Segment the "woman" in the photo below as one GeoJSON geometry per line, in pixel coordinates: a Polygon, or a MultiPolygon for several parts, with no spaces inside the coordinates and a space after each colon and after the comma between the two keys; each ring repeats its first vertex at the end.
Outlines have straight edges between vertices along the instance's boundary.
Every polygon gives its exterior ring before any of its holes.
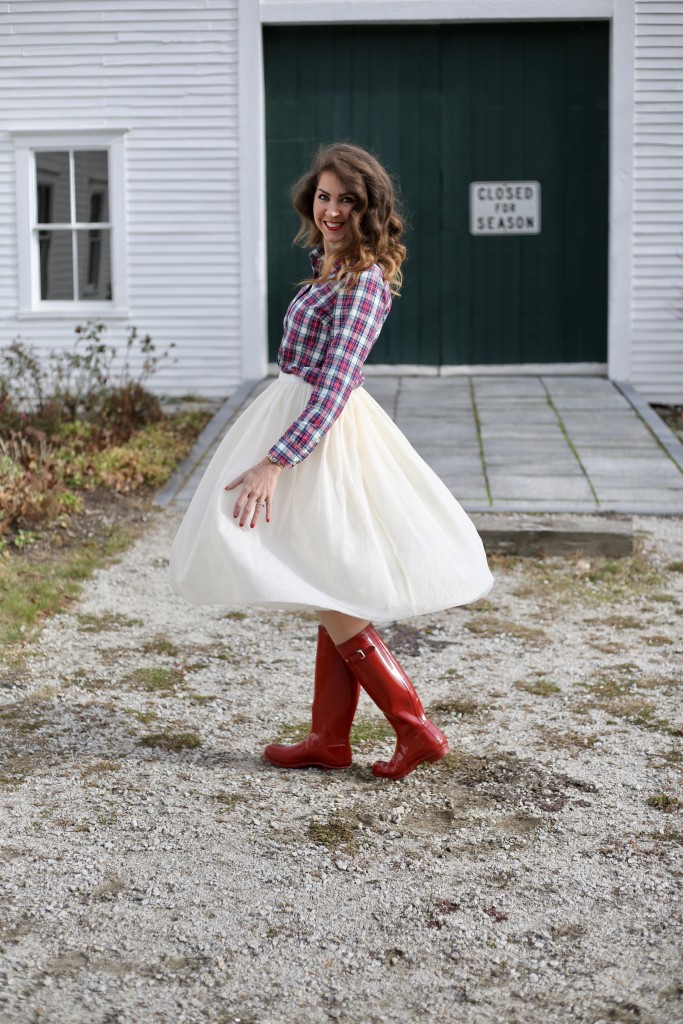
{"type": "Polygon", "coordinates": [[[406,255],[390,177],[371,153],[345,142],[320,149],[312,166],[291,191],[302,225],[296,240],[312,245],[312,273],[288,307],[278,359],[281,375],[242,414],[226,435],[200,484],[173,545],[170,570],[176,590],[192,602],[316,609],[319,617],[311,732],[304,742],[288,746],[268,745],[264,757],[279,767],[346,768],[352,763],[349,735],[362,686],[397,732],[393,759],[373,764],[373,774],[399,780],[424,761],[437,761],[449,752],[446,737],[427,719],[413,685],[372,624],[468,603],[485,595],[492,583],[481,541],[464,511],[383,410],[363,389],[362,368],[401,285],[401,265],[406,255]]]}

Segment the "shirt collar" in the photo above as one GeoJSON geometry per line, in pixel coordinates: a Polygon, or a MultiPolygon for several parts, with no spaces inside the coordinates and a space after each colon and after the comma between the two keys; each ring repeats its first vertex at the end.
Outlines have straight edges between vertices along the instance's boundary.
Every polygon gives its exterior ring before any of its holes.
{"type": "Polygon", "coordinates": [[[309,257],[315,277],[319,275],[320,268],[324,255],[324,250],[323,246],[319,245],[309,252],[309,257]]]}
{"type": "MultiPolygon", "coordinates": [[[[318,277],[320,275],[320,271],[325,255],[323,245],[319,245],[309,252],[309,256],[313,271],[314,277],[318,277]]],[[[337,259],[332,266],[332,270],[337,269],[341,264],[341,259],[337,259]]]]}

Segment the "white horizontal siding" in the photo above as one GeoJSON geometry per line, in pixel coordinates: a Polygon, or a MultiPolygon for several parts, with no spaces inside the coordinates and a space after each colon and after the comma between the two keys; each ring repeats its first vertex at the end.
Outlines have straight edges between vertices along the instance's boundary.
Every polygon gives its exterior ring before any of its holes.
{"type": "Polygon", "coordinates": [[[120,345],[130,324],[151,335],[160,351],[173,341],[176,364],[159,370],[153,386],[168,393],[228,394],[241,378],[238,99],[238,0],[73,0],[16,0],[0,7],[0,62],[3,84],[0,94],[0,345],[19,334],[44,349],[72,342],[74,324],[87,320],[87,308],[71,317],[17,319],[18,287],[16,276],[16,210],[13,145],[7,129],[129,129],[126,145],[128,321],[110,321],[105,337],[120,345]]]}
{"type": "Polygon", "coordinates": [[[683,403],[683,5],[680,1],[636,0],[635,76],[635,134],[631,326],[631,381],[650,401],[683,403]]]}

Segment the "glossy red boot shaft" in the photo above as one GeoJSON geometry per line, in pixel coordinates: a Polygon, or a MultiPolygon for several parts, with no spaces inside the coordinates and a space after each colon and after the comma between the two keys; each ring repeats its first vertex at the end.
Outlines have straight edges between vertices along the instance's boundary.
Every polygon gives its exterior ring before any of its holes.
{"type": "Polygon", "coordinates": [[[354,675],[340,656],[326,629],[321,625],[318,630],[318,641],[316,659],[311,733],[304,741],[291,745],[269,744],[264,751],[265,758],[279,767],[288,768],[322,767],[328,769],[348,768],[353,760],[349,737],[360,694],[360,686],[354,675]]]}
{"type": "Polygon", "coordinates": [[[449,752],[447,738],[427,717],[411,681],[400,664],[371,624],[349,640],[336,648],[363,688],[388,719],[396,733],[397,741],[393,757],[389,762],[378,761],[371,767],[376,776],[394,779],[402,779],[424,761],[436,762],[449,752]]]}

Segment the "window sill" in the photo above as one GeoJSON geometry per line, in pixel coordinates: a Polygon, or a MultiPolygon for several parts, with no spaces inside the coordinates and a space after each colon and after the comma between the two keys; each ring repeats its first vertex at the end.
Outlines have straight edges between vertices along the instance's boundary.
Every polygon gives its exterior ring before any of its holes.
{"type": "Polygon", "coordinates": [[[98,319],[110,321],[129,319],[130,313],[126,309],[97,306],[82,305],[71,309],[61,308],[57,309],[23,310],[18,310],[16,314],[16,320],[79,320],[98,319]]]}

